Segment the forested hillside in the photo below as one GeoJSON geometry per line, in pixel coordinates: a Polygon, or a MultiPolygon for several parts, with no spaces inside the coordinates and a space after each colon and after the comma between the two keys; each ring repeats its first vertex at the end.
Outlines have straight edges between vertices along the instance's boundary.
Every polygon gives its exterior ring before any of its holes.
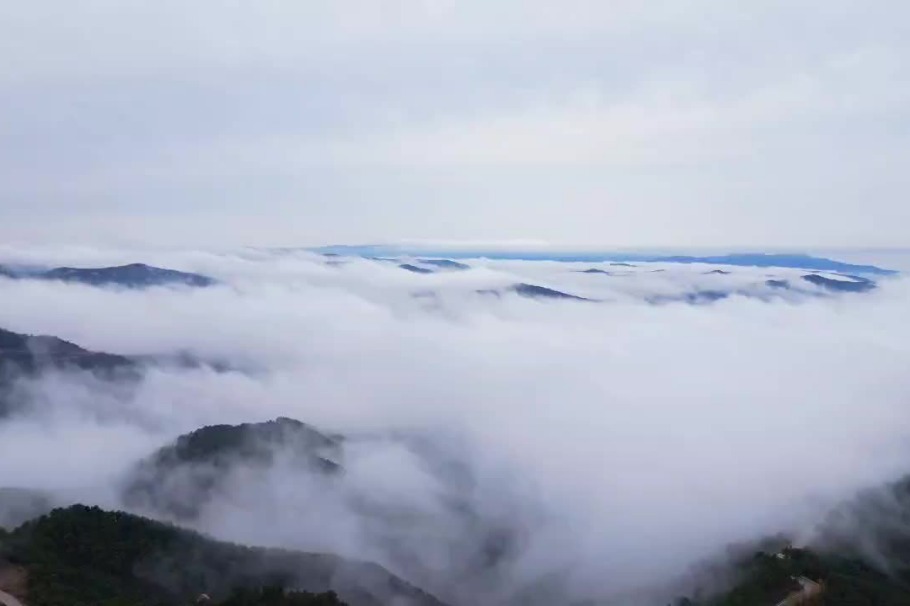
{"type": "Polygon", "coordinates": [[[263,549],[217,542],[198,534],[121,512],[107,512],[95,507],[76,506],[56,510],[13,531],[3,541],[4,558],[28,570],[28,605],[35,606],[166,606],[187,603],[204,594],[228,604],[339,604],[332,591],[350,606],[381,606],[397,599],[407,599],[416,606],[440,606],[440,602],[375,565],[345,560],[336,556],[263,549]],[[282,588],[293,590],[288,596],[278,590],[282,588]]]}

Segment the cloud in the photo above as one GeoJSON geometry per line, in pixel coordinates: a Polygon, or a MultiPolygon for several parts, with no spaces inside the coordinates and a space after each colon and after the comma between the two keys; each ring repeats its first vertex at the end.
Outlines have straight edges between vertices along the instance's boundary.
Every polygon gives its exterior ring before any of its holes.
{"type": "MultiPolygon", "coordinates": [[[[184,350],[256,368],[255,373],[150,368],[140,385],[114,386],[67,372],[20,385],[33,410],[0,423],[0,440],[19,454],[0,463],[3,484],[60,491],[65,497],[116,505],[115,488],[133,464],[178,435],[205,424],[249,422],[285,416],[357,437],[403,431],[435,444],[441,458],[467,468],[473,488],[448,484],[426,467],[426,458],[394,441],[354,441],[346,454],[347,475],[332,491],[280,464],[255,475],[238,468],[229,496],[196,524],[207,532],[231,540],[363,555],[462,604],[478,596],[512,598],[543,578],[560,598],[608,595],[663,585],[685,573],[689,565],[722,552],[726,544],[782,531],[807,531],[833,503],[906,472],[908,336],[902,321],[910,288],[906,278],[886,279],[876,291],[859,295],[764,302],[737,296],[708,306],[643,304],[646,293],[684,292],[722,283],[737,288],[790,270],[731,268],[731,275],[704,275],[703,268],[666,266],[666,272],[613,276],[579,274],[572,264],[473,261],[471,271],[416,275],[388,263],[363,260],[332,266],[308,253],[247,250],[221,253],[160,250],[140,259],[216,276],[227,284],[207,289],[155,288],[144,291],[119,291],[53,283],[0,280],[0,326],[21,332],[54,334],[91,349],[126,354],[184,350]],[[479,540],[501,523],[518,530],[514,558],[489,577],[470,570],[479,540]],[[475,289],[527,282],[603,299],[609,303],[543,302],[508,296],[491,299],[472,295],[475,289]],[[350,504],[365,495],[386,507],[415,511],[425,523],[415,528],[377,525],[350,504]],[[464,498],[480,513],[475,527],[446,505],[452,497],[464,498]],[[440,293],[432,306],[411,294],[427,289],[440,293]],[[388,550],[390,533],[412,561],[388,550]]],[[[81,260],[135,259],[136,250],[82,250],[81,260]]],[[[58,261],[67,251],[17,250],[14,258],[58,261]]]]}

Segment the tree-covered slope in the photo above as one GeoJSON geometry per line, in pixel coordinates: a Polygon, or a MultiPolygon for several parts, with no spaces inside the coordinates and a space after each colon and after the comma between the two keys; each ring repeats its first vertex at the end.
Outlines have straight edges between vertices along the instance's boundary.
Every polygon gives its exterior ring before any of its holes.
{"type": "Polygon", "coordinates": [[[440,606],[439,601],[374,564],[346,560],[335,556],[248,547],[218,542],[193,532],[121,512],[108,512],[95,507],[75,506],[59,510],[20,526],[3,541],[4,556],[28,570],[28,602],[30,606],[166,606],[191,603],[202,593],[231,604],[263,603],[292,604],[311,602],[241,601],[256,596],[233,591],[238,588],[257,589],[264,586],[286,588],[299,592],[336,592],[342,601],[353,606],[378,606],[402,600],[415,606],[440,606]]]}

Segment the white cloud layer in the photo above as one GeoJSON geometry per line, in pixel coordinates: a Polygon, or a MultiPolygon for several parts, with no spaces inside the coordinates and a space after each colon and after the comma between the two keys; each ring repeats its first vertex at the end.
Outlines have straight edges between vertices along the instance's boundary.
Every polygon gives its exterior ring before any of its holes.
{"type": "MultiPolygon", "coordinates": [[[[280,465],[262,477],[237,476],[232,499],[208,511],[199,527],[225,539],[368,556],[459,603],[511,596],[544,573],[564,573],[559,598],[618,594],[635,588],[661,586],[731,543],[781,531],[806,533],[830,504],[907,472],[910,456],[907,401],[910,336],[905,319],[910,287],[905,278],[885,279],[873,293],[769,302],[736,297],[707,306],[645,305],[638,294],[704,288],[704,284],[761,282],[771,270],[736,269],[728,276],[704,275],[701,266],[614,276],[577,274],[575,266],[555,263],[475,262],[472,270],[416,276],[390,264],[361,260],[333,267],[306,253],[159,251],[143,259],[221,277],[227,285],[197,290],[116,291],[54,283],[0,280],[0,327],[59,336],[91,349],[126,354],[186,350],[256,368],[252,374],[153,369],[135,390],[62,374],[31,385],[32,413],[0,423],[0,443],[11,456],[0,456],[0,485],[63,490],[69,497],[115,505],[115,483],[137,460],[179,434],[206,424],[246,422],[289,416],[328,430],[359,434],[398,429],[416,431],[457,455],[477,479],[469,498],[488,520],[506,520],[524,531],[518,558],[495,579],[451,578],[475,537],[441,503],[448,489],[396,443],[368,443],[349,452],[348,473],[339,492],[319,491],[280,465]],[[428,524],[402,536],[423,566],[415,568],[391,557],[346,499],[362,494],[422,513],[428,524]],[[503,286],[520,280],[584,294],[614,295],[609,304],[457,295],[481,287],[503,286]],[[411,293],[429,289],[449,294],[433,307],[411,293]]],[[[67,252],[18,250],[15,260],[60,260],[67,252]]],[[[135,252],[83,251],[81,259],[135,260],[135,252]]]]}

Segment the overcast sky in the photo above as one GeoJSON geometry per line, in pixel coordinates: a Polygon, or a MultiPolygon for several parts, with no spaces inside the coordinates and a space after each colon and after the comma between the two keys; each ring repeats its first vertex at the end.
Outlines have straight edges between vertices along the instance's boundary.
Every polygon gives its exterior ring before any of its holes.
{"type": "Polygon", "coordinates": [[[520,239],[605,246],[910,246],[910,169],[910,4],[904,0],[561,0],[193,0],[31,0],[0,5],[0,239],[35,242],[135,240],[160,244],[283,245],[422,239],[493,241],[520,239]]]}

